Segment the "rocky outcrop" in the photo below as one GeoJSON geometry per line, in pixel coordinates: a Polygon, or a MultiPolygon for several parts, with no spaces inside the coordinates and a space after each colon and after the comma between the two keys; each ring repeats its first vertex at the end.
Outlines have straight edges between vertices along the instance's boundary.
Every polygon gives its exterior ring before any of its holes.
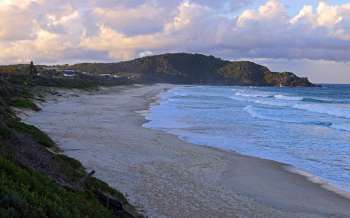
{"type": "Polygon", "coordinates": [[[296,76],[294,73],[289,72],[285,72],[279,73],[271,72],[265,74],[265,79],[269,85],[270,84],[276,86],[284,86],[296,87],[298,86],[305,87],[316,86],[313,84],[306,78],[296,76]]]}

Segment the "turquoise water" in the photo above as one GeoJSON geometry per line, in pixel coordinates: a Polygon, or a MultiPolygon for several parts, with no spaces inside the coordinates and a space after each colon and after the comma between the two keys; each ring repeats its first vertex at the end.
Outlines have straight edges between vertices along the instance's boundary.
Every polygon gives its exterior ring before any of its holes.
{"type": "Polygon", "coordinates": [[[299,169],[312,174],[333,185],[346,191],[350,191],[350,85],[325,85],[321,87],[307,88],[290,88],[219,86],[178,86],[161,95],[159,105],[154,105],[147,116],[148,122],[143,126],[165,131],[174,134],[187,141],[198,144],[232,150],[244,154],[274,160],[292,165],[299,169]]]}

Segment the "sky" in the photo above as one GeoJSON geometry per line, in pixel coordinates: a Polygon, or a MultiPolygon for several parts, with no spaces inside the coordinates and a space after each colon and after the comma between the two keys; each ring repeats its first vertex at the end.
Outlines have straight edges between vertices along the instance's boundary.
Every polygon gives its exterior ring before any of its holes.
{"type": "Polygon", "coordinates": [[[306,76],[316,83],[350,83],[350,0],[214,0],[64,0],[0,0],[0,64],[27,63],[31,60],[41,64],[53,64],[87,62],[113,62],[151,55],[172,52],[184,52],[210,54],[228,60],[250,60],[267,66],[274,71],[292,71],[301,76],[306,76]]]}

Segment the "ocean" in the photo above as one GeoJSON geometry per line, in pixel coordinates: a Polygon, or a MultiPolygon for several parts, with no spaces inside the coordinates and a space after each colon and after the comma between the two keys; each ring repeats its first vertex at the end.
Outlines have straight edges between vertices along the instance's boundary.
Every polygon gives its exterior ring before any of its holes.
{"type": "Polygon", "coordinates": [[[150,128],[161,130],[174,134],[182,139],[192,143],[230,150],[243,154],[277,161],[291,165],[297,169],[311,174],[325,182],[345,191],[350,191],[350,85],[322,85],[321,87],[303,88],[271,87],[208,86],[177,86],[162,94],[158,103],[153,105],[146,117],[148,121],[144,126],[150,128]]]}

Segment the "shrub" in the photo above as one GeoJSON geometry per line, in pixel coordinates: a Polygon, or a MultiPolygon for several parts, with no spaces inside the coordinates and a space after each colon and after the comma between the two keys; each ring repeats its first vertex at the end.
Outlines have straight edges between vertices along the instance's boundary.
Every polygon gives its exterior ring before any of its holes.
{"type": "Polygon", "coordinates": [[[35,111],[39,111],[41,109],[29,99],[25,98],[18,98],[13,100],[12,100],[10,104],[12,106],[18,108],[30,109],[35,111]]]}
{"type": "Polygon", "coordinates": [[[54,218],[77,217],[113,217],[112,211],[109,210],[104,207],[97,201],[92,193],[86,192],[74,192],[64,189],[49,178],[33,171],[21,168],[12,162],[0,156],[0,217],[50,217],[54,218]]]}
{"type": "Polygon", "coordinates": [[[1,120],[0,123],[0,139],[8,139],[10,138],[12,133],[10,129],[3,123],[2,122],[1,120]]]}
{"type": "Polygon", "coordinates": [[[32,138],[41,144],[47,147],[52,148],[56,147],[55,143],[50,139],[47,135],[37,128],[31,125],[26,124],[22,122],[17,119],[13,118],[12,118],[7,121],[7,125],[15,130],[20,133],[28,134],[32,136],[32,138]]]}

